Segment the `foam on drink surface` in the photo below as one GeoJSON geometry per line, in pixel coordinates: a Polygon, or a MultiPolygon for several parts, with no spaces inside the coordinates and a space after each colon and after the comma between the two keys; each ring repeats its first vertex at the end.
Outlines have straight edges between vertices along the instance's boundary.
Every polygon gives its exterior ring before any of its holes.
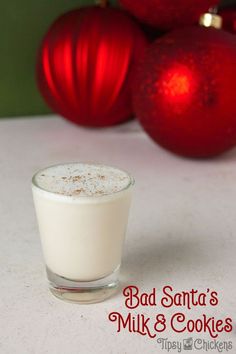
{"type": "Polygon", "coordinates": [[[58,165],[47,168],[37,173],[35,177],[35,182],[38,187],[46,191],[66,196],[81,197],[101,196],[115,193],[123,190],[130,185],[131,179],[129,175],[125,172],[116,168],[102,165],[97,165],[77,163],[70,163],[72,164],[58,165]]]}

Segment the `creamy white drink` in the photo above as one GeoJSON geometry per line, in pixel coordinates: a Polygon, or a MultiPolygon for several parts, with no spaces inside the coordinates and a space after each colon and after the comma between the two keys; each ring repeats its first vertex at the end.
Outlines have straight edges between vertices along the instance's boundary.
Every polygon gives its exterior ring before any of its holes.
{"type": "Polygon", "coordinates": [[[127,226],[133,181],[131,177],[125,172],[116,168],[100,165],[74,163],[69,164],[53,166],[40,171],[33,178],[32,189],[45,261],[49,272],[57,276],[74,282],[76,288],[76,281],[83,285],[83,282],[91,282],[108,277],[120,267],[123,243],[127,226]]]}

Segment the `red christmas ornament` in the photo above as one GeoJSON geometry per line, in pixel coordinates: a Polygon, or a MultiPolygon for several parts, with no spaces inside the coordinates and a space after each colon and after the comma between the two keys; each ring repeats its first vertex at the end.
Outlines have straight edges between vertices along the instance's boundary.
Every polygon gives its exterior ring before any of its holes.
{"type": "Polygon", "coordinates": [[[142,21],[148,24],[164,30],[167,30],[182,26],[189,25],[193,24],[197,22],[201,14],[209,10],[209,8],[218,4],[219,0],[144,0],[120,0],[120,3],[129,11],[135,16],[142,21]]]}
{"type": "Polygon", "coordinates": [[[236,6],[232,7],[226,8],[225,9],[221,9],[219,12],[220,15],[223,19],[223,28],[227,31],[232,32],[230,33],[236,34],[236,6]]]}
{"type": "Polygon", "coordinates": [[[39,89],[49,106],[56,112],[75,123],[86,126],[102,127],[120,123],[130,118],[132,114],[131,97],[131,73],[133,65],[143,53],[147,43],[146,39],[136,23],[126,14],[121,10],[109,8],[91,7],[72,11],[59,18],[50,28],[43,41],[39,55],[37,69],[37,77],[39,89]]]}
{"type": "Polygon", "coordinates": [[[176,30],[153,43],[147,51],[144,60],[138,65],[134,85],[134,109],[142,125],[148,134],[159,144],[177,154],[194,157],[208,157],[219,154],[236,145],[236,105],[235,101],[236,85],[236,42],[234,36],[226,32],[214,28],[192,27],[183,29],[176,30]]]}

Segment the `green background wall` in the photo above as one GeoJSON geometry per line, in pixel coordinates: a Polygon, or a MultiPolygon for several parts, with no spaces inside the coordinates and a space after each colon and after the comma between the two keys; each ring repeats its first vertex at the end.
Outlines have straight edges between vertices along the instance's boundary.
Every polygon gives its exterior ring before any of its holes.
{"type": "MultiPolygon", "coordinates": [[[[45,113],[49,111],[45,105],[39,94],[35,83],[34,72],[37,49],[44,34],[49,26],[56,17],[65,12],[76,7],[84,5],[94,4],[95,0],[20,0],[14,0],[6,1],[0,0],[0,117],[27,115],[45,113]]],[[[236,3],[236,0],[226,0],[227,3],[236,3]]]]}

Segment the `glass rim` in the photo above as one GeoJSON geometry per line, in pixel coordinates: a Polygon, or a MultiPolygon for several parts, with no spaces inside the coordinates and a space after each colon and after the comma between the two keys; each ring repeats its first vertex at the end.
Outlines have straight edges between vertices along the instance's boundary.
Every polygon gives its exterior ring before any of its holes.
{"type": "Polygon", "coordinates": [[[47,166],[48,167],[42,168],[40,169],[35,172],[31,180],[32,187],[34,187],[37,189],[41,190],[43,192],[56,197],[60,199],[73,200],[73,201],[86,200],[96,200],[117,195],[127,190],[135,184],[135,180],[133,176],[132,176],[125,170],[120,168],[113,165],[108,165],[100,163],[86,162],[66,162],[64,163],[59,163],[47,166]],[[82,196],[78,196],[66,195],[51,191],[44,188],[39,185],[36,181],[36,179],[37,175],[48,169],[59,166],[72,165],[74,164],[87,165],[88,165],[92,166],[112,168],[122,172],[126,174],[129,178],[129,183],[125,187],[120,190],[105,194],[96,196],[97,195],[88,196],[84,195],[82,196]]]}

